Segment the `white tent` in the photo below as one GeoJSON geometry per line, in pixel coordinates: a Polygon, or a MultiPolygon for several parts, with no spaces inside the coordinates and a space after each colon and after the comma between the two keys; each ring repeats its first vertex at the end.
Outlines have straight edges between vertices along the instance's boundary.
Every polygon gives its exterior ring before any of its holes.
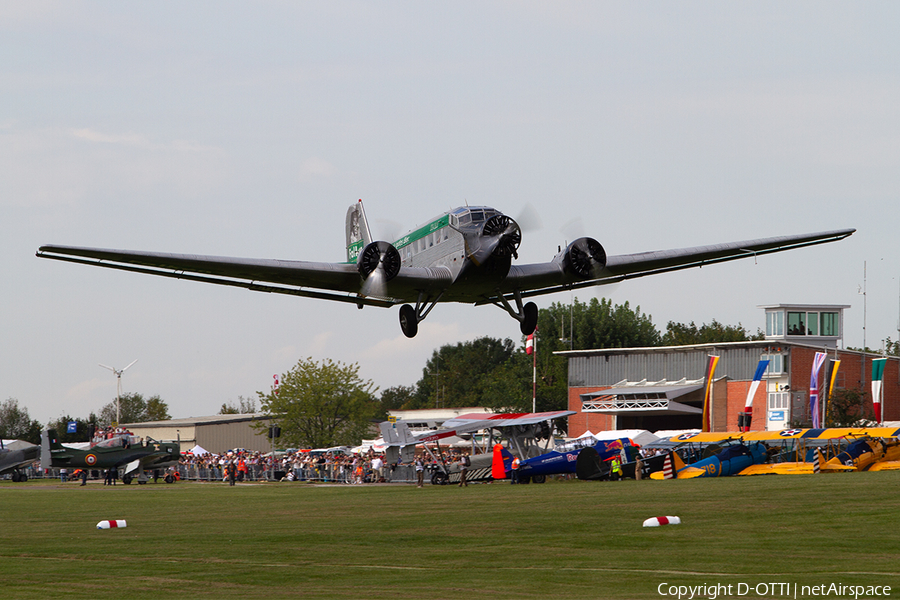
{"type": "Polygon", "coordinates": [[[199,445],[196,445],[188,451],[188,453],[197,456],[206,455],[210,453],[199,445]]]}
{"type": "Polygon", "coordinates": [[[659,439],[658,436],[653,434],[646,430],[631,429],[629,430],[615,430],[605,431],[594,434],[595,439],[604,441],[622,438],[629,438],[635,443],[641,446],[651,443],[659,439]]]}

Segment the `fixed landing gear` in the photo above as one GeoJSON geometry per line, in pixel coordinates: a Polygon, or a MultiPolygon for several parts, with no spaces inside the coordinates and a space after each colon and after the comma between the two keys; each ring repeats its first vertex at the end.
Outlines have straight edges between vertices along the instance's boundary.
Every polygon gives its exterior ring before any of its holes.
{"type": "Polygon", "coordinates": [[[409,338],[412,338],[416,336],[418,329],[418,321],[415,309],[409,304],[401,306],[399,315],[401,328],[405,336],[409,338]]]}
{"type": "Polygon", "coordinates": [[[434,300],[420,292],[415,308],[408,304],[401,306],[399,316],[401,328],[405,336],[409,338],[415,337],[418,331],[418,323],[426,317],[443,296],[442,291],[434,300]]]}
{"type": "Polygon", "coordinates": [[[523,304],[520,293],[517,291],[513,294],[516,302],[516,308],[513,308],[505,296],[501,295],[489,300],[495,305],[503,309],[520,323],[520,330],[522,334],[527,336],[533,334],[537,326],[538,318],[538,309],[535,303],[531,302],[523,304]]]}
{"type": "Polygon", "coordinates": [[[538,309],[535,303],[529,302],[523,306],[523,318],[520,323],[520,330],[522,334],[527,336],[533,334],[537,326],[538,316],[538,309]]]}
{"type": "MultiPolygon", "coordinates": [[[[520,330],[522,334],[527,336],[533,334],[536,328],[538,320],[538,306],[533,302],[523,303],[518,291],[515,295],[516,308],[512,307],[508,300],[502,295],[488,300],[503,309],[514,318],[520,322],[520,330]]],[[[443,292],[433,300],[421,293],[415,307],[408,304],[402,305],[399,312],[399,318],[401,329],[406,337],[413,338],[418,334],[418,323],[423,320],[439,301],[443,294],[443,292]]]]}

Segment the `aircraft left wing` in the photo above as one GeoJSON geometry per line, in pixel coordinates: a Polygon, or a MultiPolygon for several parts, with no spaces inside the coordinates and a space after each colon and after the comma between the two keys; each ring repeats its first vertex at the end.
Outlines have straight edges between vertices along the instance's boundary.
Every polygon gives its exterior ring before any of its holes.
{"type": "Polygon", "coordinates": [[[575,279],[565,273],[561,256],[548,263],[512,266],[503,286],[504,293],[511,293],[515,290],[522,290],[521,297],[541,295],[559,291],[615,283],[629,279],[757,256],[842,240],[857,231],[851,228],[806,234],[765,238],[705,246],[608,256],[602,268],[597,268],[590,278],[582,280],[575,279]]]}
{"type": "MultiPolygon", "coordinates": [[[[269,259],[256,259],[180,254],[174,254],[53,245],[39,247],[37,257],[180,279],[244,288],[256,291],[285,294],[346,302],[361,305],[388,307],[402,301],[402,299],[357,296],[361,286],[361,276],[355,264],[269,259]]],[[[392,284],[392,290],[411,290],[445,286],[450,277],[439,269],[406,267],[392,284]]]]}

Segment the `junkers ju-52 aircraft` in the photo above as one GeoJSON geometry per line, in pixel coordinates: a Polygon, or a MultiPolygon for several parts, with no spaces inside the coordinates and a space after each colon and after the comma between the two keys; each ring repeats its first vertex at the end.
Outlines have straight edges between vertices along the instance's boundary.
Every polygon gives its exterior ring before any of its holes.
{"type": "Polygon", "coordinates": [[[561,291],[619,282],[628,279],[841,240],[855,232],[855,228],[671,250],[609,256],[597,240],[585,236],[572,242],[547,263],[513,265],[523,234],[514,219],[490,207],[458,207],[435,218],[391,243],[373,239],[361,200],[349,208],[346,218],[346,263],[331,263],[288,260],[231,258],[48,245],[38,248],[38,257],[276,293],[340,301],[363,306],[389,307],[401,303],[399,315],[402,331],[409,338],[416,336],[418,325],[440,301],[497,305],[518,321],[523,335],[530,335],[536,328],[538,309],[533,302],[523,303],[524,298],[561,291]]]}

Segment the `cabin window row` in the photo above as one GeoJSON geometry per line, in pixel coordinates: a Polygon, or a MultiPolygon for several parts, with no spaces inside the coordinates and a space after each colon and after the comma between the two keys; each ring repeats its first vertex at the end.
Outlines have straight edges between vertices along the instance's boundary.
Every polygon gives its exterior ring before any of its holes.
{"type": "Polygon", "coordinates": [[[445,227],[410,243],[406,248],[406,257],[409,258],[413,255],[423,251],[449,239],[449,232],[446,227],[445,227]]]}

